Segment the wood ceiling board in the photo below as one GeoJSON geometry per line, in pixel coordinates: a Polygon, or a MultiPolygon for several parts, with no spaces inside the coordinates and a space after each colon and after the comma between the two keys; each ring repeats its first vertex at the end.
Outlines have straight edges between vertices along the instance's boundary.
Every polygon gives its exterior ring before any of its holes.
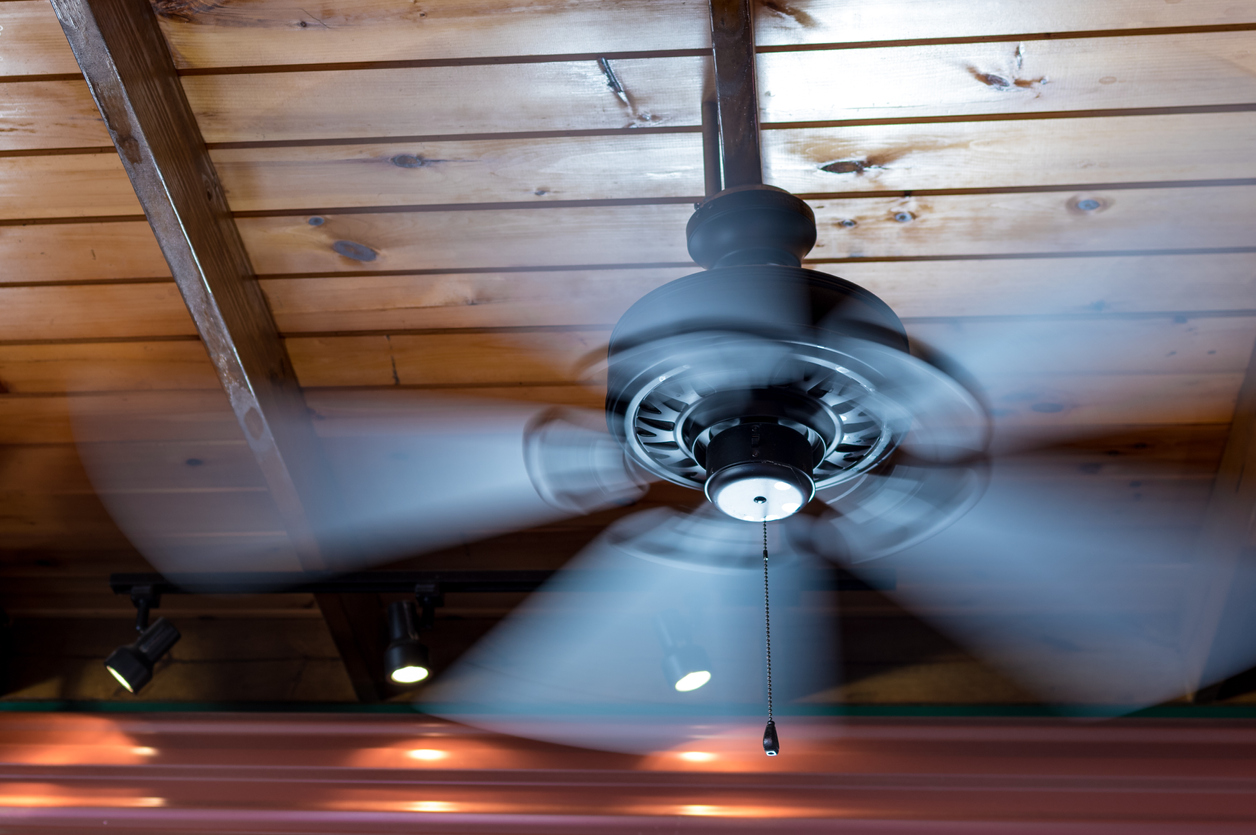
{"type": "Polygon", "coordinates": [[[91,442],[180,440],[243,440],[243,434],[235,419],[225,395],[220,389],[91,393],[82,395],[44,394],[0,397],[0,444],[40,443],[69,444],[77,440],[91,442]],[[82,417],[76,423],[73,415],[82,417]]]}
{"type": "Polygon", "coordinates": [[[286,334],[425,329],[430,328],[470,328],[554,325],[613,325],[626,308],[651,289],[698,270],[693,267],[669,268],[431,275],[373,276],[265,280],[261,281],[280,331],[286,334]]]}
{"type": "Polygon", "coordinates": [[[810,201],[816,213],[819,234],[812,258],[1097,252],[1246,247],[1252,243],[1250,228],[1256,208],[1256,186],[1239,185],[1184,188],[1104,189],[1088,191],[974,194],[810,201]],[[1098,204],[1094,210],[1085,210],[1087,199],[1098,204]],[[842,222],[854,220],[856,225],[848,228],[842,222]]]}
{"type": "MultiPolygon", "coordinates": [[[[806,194],[935,189],[978,189],[1071,184],[1246,178],[1256,172],[1247,152],[1256,141],[1256,112],[1052,120],[1049,126],[1022,120],[770,130],[763,133],[765,181],[794,192],[806,194]]],[[[700,134],[639,133],[625,135],[215,150],[211,154],[234,212],[307,211],[312,214],[323,208],[449,204],[534,203],[550,201],[701,196],[703,170],[700,134]]]]}
{"type": "Polygon", "coordinates": [[[760,1],[756,21],[756,41],[759,46],[811,44],[888,40],[995,37],[1028,34],[1256,23],[1256,10],[1229,0],[1208,0],[1187,4],[1165,3],[1160,0],[1106,0],[1098,3],[1085,0],[1060,0],[1010,5],[1003,0],[981,0],[969,3],[939,3],[928,0],[894,0],[868,5],[853,5],[843,0],[812,0],[797,4],[760,1]]]}
{"type": "MultiPolygon", "coordinates": [[[[1244,247],[1251,245],[1250,224],[1256,205],[1256,185],[1179,188],[1111,189],[1097,191],[883,197],[812,200],[820,233],[813,258],[1013,254],[1244,247]],[[1078,200],[1095,200],[1098,208],[1088,211],[1079,208],[1078,200]]],[[[686,204],[582,208],[537,208],[502,210],[323,215],[321,225],[311,226],[305,218],[242,218],[238,223],[254,264],[261,275],[387,270],[488,268],[686,262],[684,227],[693,210],[686,204]]]]}
{"type": "Polygon", "coordinates": [[[1023,120],[859,126],[764,131],[764,181],[799,194],[936,189],[980,189],[1130,182],[1155,182],[1251,178],[1256,172],[1250,149],[1256,144],[1256,112],[1057,119],[1046,122],[1023,120]]]}
{"type": "Polygon", "coordinates": [[[615,136],[318,146],[314,147],[225,149],[210,152],[234,211],[267,211],[332,207],[581,200],[701,196],[704,188],[701,135],[644,132],[615,136]]]}
{"type": "MultiPolygon", "coordinates": [[[[988,382],[987,395],[1000,436],[1011,435],[1023,443],[1028,432],[1052,440],[1079,427],[1137,424],[1228,424],[1232,417],[1242,373],[1222,372],[1214,374],[1090,374],[1080,375],[1044,374],[988,382]]],[[[320,436],[371,434],[381,410],[392,406],[397,415],[427,407],[443,395],[494,397],[509,400],[576,406],[596,410],[604,409],[605,392],[585,386],[483,386],[479,387],[418,389],[397,388],[308,390],[307,400],[319,419],[315,425],[320,436]]]]}
{"type": "Polygon", "coordinates": [[[52,7],[44,0],[6,0],[0,3],[0,25],[5,43],[0,53],[0,77],[7,76],[66,74],[78,75],[80,71],[52,7]]]}
{"type": "Polygon", "coordinates": [[[403,69],[219,75],[183,77],[183,85],[207,142],[284,141],[544,131],[601,130],[699,125],[703,58],[615,60],[612,64],[614,73],[629,95],[626,105],[607,84],[607,77],[596,61],[403,69]]]}
{"type": "Polygon", "coordinates": [[[134,284],[96,284],[7,287],[0,285],[0,339],[4,342],[76,339],[105,339],[196,335],[195,326],[174,282],[134,284]]]}
{"type": "Polygon", "coordinates": [[[0,226],[0,260],[7,266],[0,274],[0,284],[91,281],[127,278],[149,278],[170,276],[170,272],[148,224],[143,221],[0,226]]]}
{"type": "Polygon", "coordinates": [[[1037,431],[1050,438],[1068,426],[1139,423],[1174,424],[1229,423],[1233,417],[1236,400],[1243,375],[1237,372],[1210,374],[1144,374],[1036,375],[989,382],[985,390],[997,433],[1037,431]]]}
{"type": "Polygon", "coordinates": [[[194,339],[144,342],[100,342],[0,345],[0,380],[10,393],[115,392],[179,389],[220,389],[220,383],[202,344],[194,339]]]}
{"type": "MultiPolygon", "coordinates": [[[[487,399],[491,407],[495,401],[520,401],[603,410],[605,406],[605,390],[586,386],[566,385],[562,386],[487,386],[457,390],[434,391],[399,387],[355,389],[311,389],[307,391],[307,401],[313,413],[315,430],[323,438],[364,436],[378,432],[379,419],[420,420],[434,409],[447,408],[448,401],[442,395],[463,398],[477,397],[487,399]]],[[[462,401],[453,408],[464,408],[462,401]]]]}
{"type": "MultiPolygon", "coordinates": [[[[162,26],[178,65],[185,68],[305,64],[314,56],[325,62],[358,62],[368,53],[372,60],[419,60],[705,48],[709,46],[709,20],[704,3],[651,0],[573,4],[548,0],[488,0],[422,7],[388,0],[332,0],[296,9],[260,0],[218,6],[173,5],[161,11],[162,26]]],[[[1232,0],[1169,4],[1154,0],[1126,0],[1098,3],[1081,0],[1055,0],[1011,7],[997,0],[963,4],[908,0],[857,8],[839,0],[811,0],[802,6],[761,2],[755,19],[759,46],[941,38],[976,38],[1050,32],[1240,24],[1256,22],[1256,13],[1232,0]]]]}
{"type": "Polygon", "coordinates": [[[1003,375],[1090,371],[1097,373],[1209,373],[1245,371],[1256,337],[1256,318],[1205,318],[1177,321],[1173,318],[1046,320],[1030,318],[999,320],[933,321],[908,325],[908,334],[914,342],[936,350],[978,381],[1003,375]]]}
{"type": "Polygon", "coordinates": [[[1156,311],[1250,310],[1256,297],[1256,252],[1173,255],[1154,254],[1129,256],[885,262],[850,262],[816,265],[816,269],[841,276],[875,292],[902,317],[964,316],[993,316],[1031,312],[1042,314],[1138,313],[1156,311]]]}
{"type": "Polygon", "coordinates": [[[406,385],[539,385],[574,382],[581,378],[573,370],[582,360],[587,364],[604,360],[609,331],[601,329],[593,331],[556,331],[533,333],[454,333],[435,335],[362,336],[291,338],[285,341],[303,387],[406,385]]]}
{"type": "MultiPolygon", "coordinates": [[[[261,535],[287,537],[277,509],[264,487],[246,490],[146,491],[142,493],[144,534],[156,538],[168,536],[191,540],[197,537],[243,534],[253,537],[261,535]]],[[[63,495],[54,497],[68,506],[74,505],[79,499],[98,501],[95,497],[63,495]]],[[[66,523],[67,532],[82,530],[71,523],[66,523]]]]}
{"type": "MultiPolygon", "coordinates": [[[[977,382],[1017,374],[1197,374],[1240,373],[1245,370],[1256,336],[1256,318],[1204,318],[1178,323],[1169,318],[1055,321],[935,322],[913,326],[908,333],[963,367],[977,382]]],[[[520,332],[451,332],[434,334],[295,337],[287,339],[289,353],[304,387],[416,385],[434,386],[572,383],[588,378],[590,364],[603,361],[610,332],[606,328],[587,331],[562,329],[520,332]]]]}
{"type": "MultiPolygon", "coordinates": [[[[1249,310],[1256,295],[1256,257],[1256,253],[971,260],[860,262],[815,265],[816,269],[843,277],[875,292],[902,317],[939,317],[1123,313],[1140,312],[1249,310]]],[[[698,270],[691,268],[552,271],[473,274],[355,276],[261,281],[279,328],[286,334],[529,326],[612,325],[635,300],[665,283],[698,270]]]]}
{"type": "Polygon", "coordinates": [[[48,155],[0,158],[0,219],[103,217],[114,215],[138,216],[143,213],[117,154],[79,154],[75,155],[48,155]]]}
{"type": "Polygon", "coordinates": [[[5,548],[16,549],[55,546],[58,541],[83,540],[97,537],[101,548],[125,547],[127,543],[97,497],[89,495],[57,495],[46,493],[28,493],[7,489],[0,493],[0,536],[4,537],[5,548]]]}
{"type": "MultiPolygon", "coordinates": [[[[113,154],[112,144],[85,82],[77,79],[61,81],[33,81],[0,83],[0,152],[93,147],[106,149],[113,154]]],[[[25,0],[5,0],[8,4],[25,0]]],[[[0,53],[0,66],[3,66],[3,53],[0,53]]]]}
{"type": "MultiPolygon", "coordinates": [[[[1122,109],[1246,105],[1256,101],[1254,32],[1044,41],[1025,46],[1017,69],[1017,45],[996,43],[770,53],[759,56],[761,119],[766,123],[877,119],[901,120],[943,116],[1038,113],[1122,109]]],[[[616,59],[610,64],[629,102],[621,101],[596,60],[528,64],[191,76],[182,80],[207,142],[306,142],[331,139],[430,136],[503,132],[599,130],[699,125],[705,58],[616,59]]]]}
{"type": "MultiPolygon", "coordinates": [[[[260,488],[264,483],[246,443],[241,441],[126,442],[88,444],[84,450],[96,467],[107,468],[109,479],[98,486],[105,491],[155,489],[188,490],[260,488]]],[[[0,483],[34,492],[94,494],[98,492],[83,465],[78,444],[42,444],[25,446],[0,446],[0,483]]]]}
{"type": "Polygon", "coordinates": [[[1012,473],[1020,472],[1042,478],[1083,475],[1096,478],[1135,479],[1175,474],[1182,478],[1211,480],[1215,475],[1228,434],[1228,426],[1224,424],[1203,425],[1098,427],[1092,433],[1075,429],[1077,437],[1040,451],[1006,452],[995,449],[1002,471],[1012,473]]]}
{"type": "Polygon", "coordinates": [[[1256,102],[1256,32],[1224,32],[1203,34],[1049,40],[1018,43],[945,44],[921,46],[770,53],[758,57],[762,121],[766,123],[869,119],[902,119],[979,114],[1027,114],[1068,111],[1243,104],[1256,102]]]}
{"type": "Polygon", "coordinates": [[[693,208],[688,205],[648,205],[625,207],[532,209],[472,211],[325,215],[322,224],[312,227],[305,218],[243,218],[237,223],[258,274],[424,269],[451,269],[606,264],[689,262],[683,230],[693,208]],[[340,256],[333,247],[341,240],[367,249],[341,247],[356,257],[340,256]]]}
{"type": "Polygon", "coordinates": [[[601,2],[572,4],[550,0],[477,0],[471,3],[418,5],[387,0],[329,0],[297,9],[259,0],[220,7],[179,4],[161,12],[162,26],[178,65],[183,68],[310,63],[313,55],[321,62],[359,62],[366,56],[373,60],[437,59],[560,53],[564,54],[700,48],[709,45],[709,19],[706,4],[679,0],[638,0],[628,3],[601,2]]]}

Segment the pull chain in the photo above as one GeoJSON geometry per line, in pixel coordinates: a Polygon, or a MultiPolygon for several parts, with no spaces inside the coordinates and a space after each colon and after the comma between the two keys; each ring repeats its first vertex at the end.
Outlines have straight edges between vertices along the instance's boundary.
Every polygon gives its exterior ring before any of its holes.
{"type": "Polygon", "coordinates": [[[768,548],[767,520],[763,524],[763,553],[765,620],[767,697],[768,719],[763,738],[763,745],[765,752],[768,756],[777,756],[779,752],[779,742],[773,716],[771,648],[769,583],[768,566],[769,555],[768,548]]]}

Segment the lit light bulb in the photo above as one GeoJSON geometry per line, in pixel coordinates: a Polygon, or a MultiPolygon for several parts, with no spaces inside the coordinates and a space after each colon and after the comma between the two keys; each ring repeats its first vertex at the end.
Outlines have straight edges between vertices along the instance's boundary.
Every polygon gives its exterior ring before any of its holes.
{"type": "Polygon", "coordinates": [[[134,692],[134,691],[130,683],[116,670],[112,667],[108,666],[106,668],[113,677],[129,692],[134,692]]]}
{"type": "Polygon", "coordinates": [[[409,684],[421,681],[429,675],[429,670],[424,667],[418,666],[407,666],[394,670],[391,674],[391,678],[395,683],[409,684]]]}
{"type": "Polygon", "coordinates": [[[788,483],[778,481],[773,485],[775,490],[782,491],[786,491],[791,489],[791,487],[788,483]]]}
{"type": "Polygon", "coordinates": [[[433,761],[442,759],[448,756],[447,752],[437,749],[416,749],[408,752],[408,756],[411,758],[424,761],[433,761]]]}
{"type": "Polygon", "coordinates": [[[689,673],[684,676],[676,682],[674,686],[677,691],[682,692],[689,692],[697,689],[708,683],[711,678],[711,672],[703,670],[689,673]]]}

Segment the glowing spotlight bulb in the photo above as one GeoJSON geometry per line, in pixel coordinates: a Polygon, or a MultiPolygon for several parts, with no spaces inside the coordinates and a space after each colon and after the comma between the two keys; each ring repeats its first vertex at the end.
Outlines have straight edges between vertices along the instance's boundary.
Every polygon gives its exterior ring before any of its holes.
{"type": "Polygon", "coordinates": [[[788,491],[792,489],[791,485],[784,482],[779,481],[775,482],[773,486],[775,490],[782,491],[788,491]]]}
{"type": "Polygon", "coordinates": [[[391,681],[401,684],[409,684],[416,683],[423,680],[428,677],[429,671],[426,667],[414,665],[410,665],[393,670],[390,674],[391,681]]]}
{"type": "Polygon", "coordinates": [[[701,670],[688,673],[677,681],[674,686],[677,691],[682,692],[689,692],[697,689],[703,686],[711,680],[711,673],[705,670],[701,670]]]}
{"type": "Polygon", "coordinates": [[[392,683],[407,685],[419,682],[429,677],[430,667],[428,648],[418,640],[417,615],[413,601],[398,601],[389,605],[388,614],[390,642],[385,650],[385,668],[392,683]]]}

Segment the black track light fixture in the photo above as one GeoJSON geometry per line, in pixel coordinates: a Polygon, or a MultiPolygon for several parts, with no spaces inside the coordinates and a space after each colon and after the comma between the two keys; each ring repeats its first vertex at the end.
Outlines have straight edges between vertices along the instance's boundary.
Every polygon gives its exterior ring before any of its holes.
{"type": "Polygon", "coordinates": [[[658,614],[655,619],[656,631],[665,653],[662,664],[664,675],[669,685],[679,692],[690,692],[700,688],[710,682],[712,666],[706,651],[692,642],[690,625],[685,617],[675,610],[666,610],[658,614]]]}
{"type": "Polygon", "coordinates": [[[385,671],[390,681],[402,685],[416,684],[430,676],[429,649],[419,641],[418,633],[419,629],[415,601],[405,600],[390,604],[388,610],[389,643],[385,651],[385,671]]]}
{"type": "Polygon", "coordinates": [[[140,634],[136,640],[115,650],[105,661],[105,666],[117,681],[132,694],[136,694],[151,681],[155,664],[180,640],[181,635],[176,627],[163,617],[149,625],[149,613],[160,604],[161,591],[153,585],[135,585],[130,588],[130,597],[137,610],[136,629],[140,634]]]}
{"type": "Polygon", "coordinates": [[[117,681],[132,694],[138,693],[152,679],[155,663],[169,651],[181,636],[176,627],[165,618],[160,618],[141,632],[135,642],[121,647],[114,651],[105,662],[105,666],[117,681]]]}

